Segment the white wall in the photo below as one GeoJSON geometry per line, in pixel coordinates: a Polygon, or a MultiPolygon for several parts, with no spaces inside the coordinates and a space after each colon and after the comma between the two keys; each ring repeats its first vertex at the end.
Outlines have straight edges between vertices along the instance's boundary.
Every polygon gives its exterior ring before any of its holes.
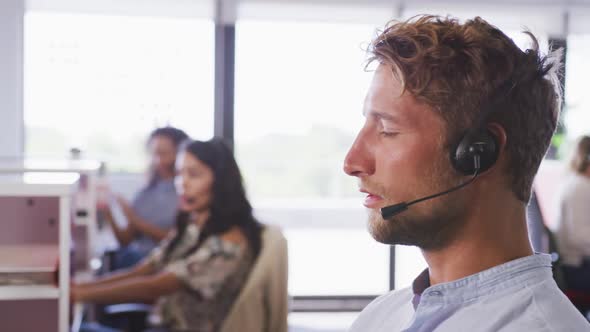
{"type": "Polygon", "coordinates": [[[22,155],[24,142],[23,97],[23,28],[25,0],[0,0],[0,7],[0,156],[15,156],[22,155]]]}

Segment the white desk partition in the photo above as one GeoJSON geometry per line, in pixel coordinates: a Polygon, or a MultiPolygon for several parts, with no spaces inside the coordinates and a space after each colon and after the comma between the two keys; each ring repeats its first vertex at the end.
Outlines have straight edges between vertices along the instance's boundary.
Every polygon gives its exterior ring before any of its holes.
{"type": "Polygon", "coordinates": [[[96,257],[101,253],[96,252],[97,244],[97,213],[96,209],[97,195],[97,186],[99,171],[101,163],[95,160],[73,159],[50,159],[20,158],[0,158],[0,174],[20,174],[26,172],[57,173],[69,172],[79,174],[80,178],[74,198],[73,205],[75,212],[73,233],[74,239],[77,244],[76,248],[77,252],[76,261],[88,269],[90,260],[96,257]]]}
{"type": "Polygon", "coordinates": [[[69,330],[69,305],[71,216],[70,204],[78,184],[79,177],[78,173],[35,173],[26,172],[19,174],[0,174],[0,209],[1,213],[0,260],[0,320],[3,331],[30,331],[65,332],[69,330]]]}

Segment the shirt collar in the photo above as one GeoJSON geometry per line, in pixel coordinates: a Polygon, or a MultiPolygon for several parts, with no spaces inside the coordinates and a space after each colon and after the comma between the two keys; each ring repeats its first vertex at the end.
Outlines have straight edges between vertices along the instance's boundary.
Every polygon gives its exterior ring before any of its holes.
{"type": "Polygon", "coordinates": [[[412,289],[415,296],[413,301],[415,307],[423,300],[430,299],[428,300],[443,301],[449,303],[464,302],[502,290],[511,287],[518,287],[538,282],[542,280],[552,278],[551,263],[551,256],[546,254],[536,254],[529,256],[517,259],[491,268],[467,277],[454,281],[431,286],[428,269],[424,270],[413,282],[412,289]]]}
{"type": "Polygon", "coordinates": [[[429,269],[428,268],[421,272],[418,276],[413,282],[412,286],[413,292],[416,295],[422,295],[422,294],[430,285],[429,273],[429,269]]]}

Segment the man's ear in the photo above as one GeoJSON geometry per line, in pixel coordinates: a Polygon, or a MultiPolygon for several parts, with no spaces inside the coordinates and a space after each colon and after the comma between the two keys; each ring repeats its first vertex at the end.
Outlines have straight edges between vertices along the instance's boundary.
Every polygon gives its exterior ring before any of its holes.
{"type": "Polygon", "coordinates": [[[487,125],[487,129],[490,130],[495,137],[499,146],[498,145],[500,153],[501,151],[502,153],[505,148],[507,143],[507,135],[505,130],[500,124],[496,123],[490,123],[487,125]]]}
{"type": "MultiPolygon", "coordinates": [[[[498,153],[498,157],[496,163],[499,164],[504,159],[504,155],[508,141],[507,140],[507,134],[504,128],[500,124],[496,123],[489,123],[486,128],[491,132],[495,139],[497,144],[498,153]]],[[[492,168],[497,168],[495,164],[492,168]]]]}

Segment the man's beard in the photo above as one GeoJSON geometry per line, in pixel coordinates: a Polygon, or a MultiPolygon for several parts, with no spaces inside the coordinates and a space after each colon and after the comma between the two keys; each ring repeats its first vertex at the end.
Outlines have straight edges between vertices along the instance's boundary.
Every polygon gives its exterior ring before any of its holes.
{"type": "MultiPolygon", "coordinates": [[[[371,209],[369,213],[368,228],[372,236],[379,242],[392,245],[396,244],[416,246],[424,250],[434,250],[442,248],[449,244],[463,224],[465,218],[462,215],[465,210],[464,196],[459,192],[455,192],[434,199],[430,201],[421,202],[396,216],[386,220],[382,218],[379,210],[371,209]]],[[[443,191],[457,185],[457,179],[451,180],[448,175],[444,176],[440,170],[435,170],[430,180],[432,192],[414,193],[413,199],[443,191]]],[[[388,198],[387,191],[380,191],[388,198]]]]}

